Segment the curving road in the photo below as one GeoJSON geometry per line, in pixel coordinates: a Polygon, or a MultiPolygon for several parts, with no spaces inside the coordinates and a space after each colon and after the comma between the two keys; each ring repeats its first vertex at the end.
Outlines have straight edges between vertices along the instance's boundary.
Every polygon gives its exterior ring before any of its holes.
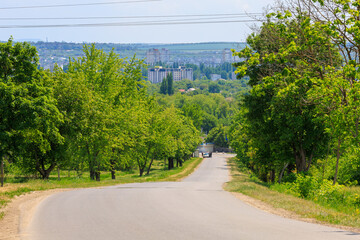
{"type": "Polygon", "coordinates": [[[140,183],[123,185],[96,189],[86,189],[60,193],[52,195],[40,203],[28,228],[23,231],[23,239],[38,240],[103,240],[107,239],[160,240],[213,240],[237,239],[246,240],[291,240],[327,240],[360,239],[360,234],[284,218],[261,211],[247,205],[222,189],[222,184],[228,180],[228,170],[226,165],[225,154],[214,154],[213,158],[205,159],[197,171],[181,182],[140,183]]]}

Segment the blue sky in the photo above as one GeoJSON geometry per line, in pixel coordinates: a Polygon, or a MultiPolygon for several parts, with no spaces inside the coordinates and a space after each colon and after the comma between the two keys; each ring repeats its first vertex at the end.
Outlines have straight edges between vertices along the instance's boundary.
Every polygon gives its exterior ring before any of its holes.
{"type": "MultiPolygon", "coordinates": [[[[5,41],[12,35],[16,40],[27,39],[37,39],[45,41],[92,42],[135,43],[169,43],[192,42],[233,41],[245,41],[247,36],[251,31],[249,27],[255,23],[226,23],[218,24],[212,23],[210,24],[174,25],[150,26],[116,26],[109,27],[53,28],[30,28],[26,29],[20,28],[0,28],[0,40],[5,41]]],[[[129,3],[105,5],[70,7],[18,9],[3,9],[7,7],[35,6],[55,4],[94,3],[104,2],[135,1],[137,0],[56,0],[52,1],[38,0],[27,1],[25,0],[1,0],[0,5],[0,18],[30,18],[39,17],[43,18],[54,17],[77,17],[132,16],[167,15],[212,14],[236,14],[245,12],[252,13],[261,13],[266,6],[274,4],[274,0],[165,0],[149,2],[129,3]]],[[[69,24],[80,23],[98,23],[128,21],[144,21],[146,20],[129,19],[125,20],[113,19],[79,20],[8,20],[0,19],[0,26],[19,25],[69,24]]]]}

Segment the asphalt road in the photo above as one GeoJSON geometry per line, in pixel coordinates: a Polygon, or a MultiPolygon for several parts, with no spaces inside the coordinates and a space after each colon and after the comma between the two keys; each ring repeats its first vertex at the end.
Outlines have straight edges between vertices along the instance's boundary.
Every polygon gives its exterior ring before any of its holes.
{"type": "Polygon", "coordinates": [[[181,182],[140,183],[123,185],[96,189],[88,189],[65,192],[52,195],[40,203],[28,228],[23,233],[23,239],[38,240],[111,240],[123,239],[140,240],[178,240],[213,240],[237,239],[248,240],[301,240],[327,240],[360,239],[360,234],[353,233],[334,228],[288,219],[267,213],[249,206],[222,189],[222,184],[228,180],[228,170],[226,166],[225,154],[214,154],[213,158],[205,159],[197,171],[181,182]]]}

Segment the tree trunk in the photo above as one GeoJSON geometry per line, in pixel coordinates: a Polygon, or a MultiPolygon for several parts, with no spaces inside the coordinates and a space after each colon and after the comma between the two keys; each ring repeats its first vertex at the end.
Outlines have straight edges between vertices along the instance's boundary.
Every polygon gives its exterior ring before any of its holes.
{"type": "Polygon", "coordinates": [[[304,149],[300,146],[300,149],[297,150],[296,147],[293,148],[295,160],[296,166],[297,173],[306,171],[306,154],[304,149]]]}
{"type": "MultiPolygon", "coordinates": [[[[96,176],[94,168],[95,162],[93,159],[93,158],[90,152],[90,149],[87,143],[86,148],[86,149],[89,159],[89,166],[90,178],[91,180],[95,180],[95,174],[96,176]]],[[[96,159],[96,155],[94,158],[96,159]]]]}
{"type": "Polygon", "coordinates": [[[271,170],[270,173],[270,179],[269,179],[271,183],[274,183],[275,181],[275,170],[271,170]]]}
{"type": "Polygon", "coordinates": [[[100,180],[100,164],[97,163],[97,157],[99,153],[99,151],[98,151],[91,157],[90,158],[89,169],[90,167],[90,176],[91,180],[101,181],[100,180]],[[96,168],[97,166],[97,170],[96,168]]]}
{"type": "Polygon", "coordinates": [[[282,178],[284,174],[286,168],[288,167],[289,163],[286,163],[283,168],[281,172],[280,173],[278,183],[280,184],[282,180],[282,178]]]}
{"type": "Polygon", "coordinates": [[[173,158],[171,157],[169,158],[168,159],[168,170],[172,169],[174,166],[173,158]]]}
{"type": "Polygon", "coordinates": [[[150,169],[152,165],[154,158],[154,156],[153,156],[150,163],[148,168],[147,171],[147,175],[149,175],[150,171],[150,169]]]}
{"type": "Polygon", "coordinates": [[[113,159],[110,161],[111,167],[111,176],[112,180],[115,180],[116,178],[115,172],[116,174],[115,169],[115,161],[113,159]]]}
{"type": "Polygon", "coordinates": [[[60,180],[60,168],[61,167],[57,166],[58,180],[59,182],[60,180]]]}
{"type": "Polygon", "coordinates": [[[325,171],[327,164],[329,154],[330,150],[330,142],[329,140],[327,152],[326,154],[325,161],[323,164],[322,169],[322,179],[320,180],[324,180],[325,176],[325,171]]]}
{"type": "Polygon", "coordinates": [[[144,170],[144,168],[139,166],[139,173],[140,177],[143,176],[144,170]]]}
{"type": "Polygon", "coordinates": [[[91,180],[95,180],[95,173],[93,169],[90,169],[90,178],[91,180]]]}
{"type": "Polygon", "coordinates": [[[335,185],[337,181],[338,170],[340,155],[340,150],[341,142],[340,138],[338,138],[337,153],[337,157],[336,166],[334,178],[333,183],[333,185],[335,185]]]}
{"type": "Polygon", "coordinates": [[[54,164],[53,162],[48,169],[45,169],[45,166],[42,166],[42,168],[37,168],[37,170],[40,174],[42,178],[42,179],[46,180],[44,179],[49,179],[49,176],[52,171],[56,166],[55,162],[54,164]]]}
{"type": "Polygon", "coordinates": [[[98,171],[96,171],[95,174],[96,181],[100,181],[100,172],[98,171]]]}
{"type": "Polygon", "coordinates": [[[3,187],[4,183],[4,160],[2,156],[1,157],[0,172],[0,177],[1,187],[3,187]]]}
{"type": "Polygon", "coordinates": [[[98,164],[97,167],[95,174],[96,178],[96,181],[100,181],[100,164],[98,164]]]}
{"type": "Polygon", "coordinates": [[[115,170],[113,169],[112,168],[111,173],[112,180],[115,180],[116,179],[115,170]]]}

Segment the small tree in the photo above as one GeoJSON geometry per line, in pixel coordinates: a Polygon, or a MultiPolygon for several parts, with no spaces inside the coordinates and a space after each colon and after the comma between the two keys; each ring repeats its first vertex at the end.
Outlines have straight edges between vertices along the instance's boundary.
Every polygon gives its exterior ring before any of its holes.
{"type": "Polygon", "coordinates": [[[167,78],[164,78],[162,81],[160,88],[160,93],[166,95],[168,91],[167,80],[167,78]]]}
{"type": "Polygon", "coordinates": [[[171,73],[169,73],[166,78],[167,82],[167,91],[168,95],[172,95],[174,94],[173,79],[173,74],[171,73]]]}

